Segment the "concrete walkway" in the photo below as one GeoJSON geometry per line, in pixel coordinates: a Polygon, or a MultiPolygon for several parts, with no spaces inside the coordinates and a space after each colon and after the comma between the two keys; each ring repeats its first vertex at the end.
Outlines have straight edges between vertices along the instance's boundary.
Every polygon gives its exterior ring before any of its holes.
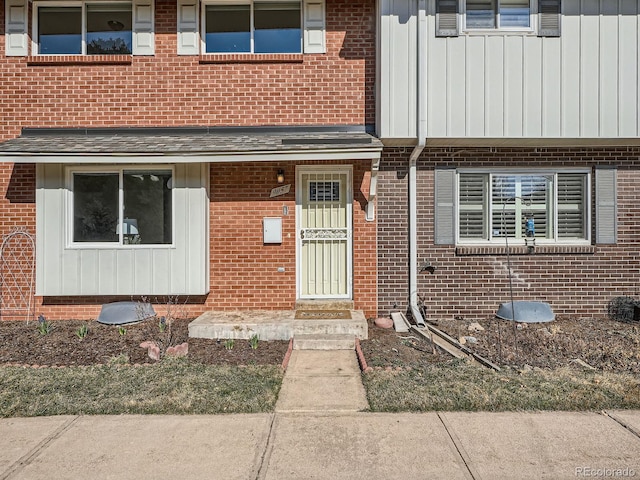
{"type": "Polygon", "coordinates": [[[91,416],[0,419],[0,479],[42,480],[47,479],[185,479],[251,479],[287,480],[314,479],[510,479],[640,478],[640,411],[615,411],[608,414],[588,413],[466,413],[380,414],[351,412],[200,416],[91,416]]]}
{"type": "Polygon", "coordinates": [[[294,350],[290,358],[276,406],[276,412],[355,412],[365,410],[369,407],[361,377],[361,372],[354,349],[350,350],[294,350]]]}

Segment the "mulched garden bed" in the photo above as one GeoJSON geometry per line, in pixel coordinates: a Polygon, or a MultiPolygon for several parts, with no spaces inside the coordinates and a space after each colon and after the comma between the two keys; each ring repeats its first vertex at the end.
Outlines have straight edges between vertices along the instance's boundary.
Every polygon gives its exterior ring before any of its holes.
{"type": "Polygon", "coordinates": [[[147,350],[139,346],[146,341],[155,341],[163,348],[188,342],[188,357],[191,361],[213,365],[281,365],[288,348],[288,341],[260,341],[256,349],[252,349],[248,340],[234,340],[232,349],[223,341],[204,339],[188,338],[188,325],[190,320],[174,320],[169,328],[162,333],[157,320],[150,319],[143,322],[124,326],[122,330],[117,327],[100,324],[94,321],[78,321],[74,320],[52,321],[50,333],[43,334],[38,330],[39,322],[0,322],[0,364],[36,365],[41,366],[73,366],[103,364],[116,360],[133,364],[154,363],[147,354],[147,350]],[[87,334],[83,339],[77,335],[83,325],[87,326],[87,334]]]}

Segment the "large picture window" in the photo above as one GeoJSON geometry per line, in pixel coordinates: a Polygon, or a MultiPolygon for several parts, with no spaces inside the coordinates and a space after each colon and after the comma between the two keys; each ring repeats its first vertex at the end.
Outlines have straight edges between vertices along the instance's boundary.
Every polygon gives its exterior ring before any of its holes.
{"type": "Polygon", "coordinates": [[[124,169],[117,171],[72,171],[72,243],[82,244],[93,243],[105,243],[125,245],[163,245],[172,243],[172,220],[173,212],[172,189],[173,175],[170,169],[124,169]]]}
{"type": "Polygon", "coordinates": [[[486,242],[502,239],[506,236],[511,239],[522,239],[528,237],[544,240],[563,242],[589,241],[589,202],[588,193],[589,175],[585,172],[550,172],[530,173],[486,172],[459,172],[458,177],[458,238],[461,243],[486,242]]]}
{"type": "Polygon", "coordinates": [[[42,2],[36,4],[37,34],[37,53],[45,55],[59,54],[70,55],[78,55],[82,54],[93,55],[132,54],[132,8],[131,3],[108,2],[100,3],[75,2],[63,5],[49,4],[42,2]]]}
{"type": "Polygon", "coordinates": [[[299,0],[264,1],[254,0],[255,1],[221,2],[209,3],[205,5],[204,19],[205,49],[206,53],[300,53],[302,49],[302,21],[301,4],[299,0]]]}
{"type": "Polygon", "coordinates": [[[469,29],[527,29],[531,28],[531,0],[465,0],[466,12],[466,27],[469,29]]]}

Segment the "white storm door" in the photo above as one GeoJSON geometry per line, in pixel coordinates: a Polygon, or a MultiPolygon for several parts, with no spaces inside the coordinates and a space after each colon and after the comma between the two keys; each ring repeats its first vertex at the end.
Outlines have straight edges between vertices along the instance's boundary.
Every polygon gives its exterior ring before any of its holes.
{"type": "Polygon", "coordinates": [[[303,299],[320,298],[351,298],[352,290],[351,284],[352,272],[352,210],[351,169],[332,166],[325,169],[315,168],[311,169],[299,168],[297,182],[298,276],[298,287],[299,297],[303,299]]]}

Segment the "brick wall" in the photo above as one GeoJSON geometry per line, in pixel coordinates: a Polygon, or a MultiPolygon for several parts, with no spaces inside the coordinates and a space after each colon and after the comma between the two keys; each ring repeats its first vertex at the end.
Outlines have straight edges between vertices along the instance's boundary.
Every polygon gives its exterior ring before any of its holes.
{"type": "MultiPolygon", "coordinates": [[[[149,297],[159,315],[170,305],[176,304],[181,314],[195,316],[206,310],[290,310],[294,308],[296,297],[296,264],[295,175],[296,165],[313,165],[305,162],[286,164],[262,162],[258,163],[238,163],[210,164],[210,292],[207,296],[183,298],[149,297]],[[263,244],[263,217],[283,217],[283,244],[263,244]],[[268,197],[275,184],[276,171],[284,167],[286,182],[292,186],[289,194],[273,198],[268,197]],[[283,207],[288,207],[288,215],[283,215],[283,207]],[[284,267],[285,272],[278,272],[278,267],[284,267]]],[[[354,206],[353,211],[354,249],[353,256],[353,297],[356,309],[363,310],[368,318],[374,316],[377,310],[376,222],[365,221],[365,209],[370,180],[370,161],[356,161],[348,163],[332,161],[324,164],[353,165],[354,206]]],[[[42,313],[50,319],[95,318],[99,314],[101,304],[119,300],[132,300],[129,297],[37,297],[36,314],[42,313]]]]}
{"type": "MultiPolygon", "coordinates": [[[[66,63],[51,59],[4,57],[4,1],[0,7],[0,142],[18,136],[23,127],[217,126],[304,125],[361,125],[374,123],[375,31],[375,2],[371,0],[326,0],[327,54],[279,56],[275,60],[223,62],[176,54],[176,1],[156,0],[156,49],[153,57],[135,57],[99,64],[86,57],[77,57],[66,63]]],[[[294,187],[289,195],[272,200],[267,197],[279,164],[233,164],[211,166],[211,294],[206,297],[177,300],[190,315],[208,308],[291,308],[295,300],[295,206],[294,187]],[[284,218],[285,237],[282,246],[262,246],[262,216],[282,215],[282,205],[289,205],[289,215],[284,218]],[[285,273],[277,273],[277,266],[285,266],[285,273]]],[[[354,265],[354,295],[356,306],[372,316],[376,309],[375,223],[364,223],[365,194],[368,190],[368,162],[354,162],[354,265]]],[[[35,233],[35,166],[0,164],[0,235],[19,225],[35,233]]],[[[102,303],[130,298],[64,297],[37,299],[37,310],[53,318],[91,318],[97,316],[102,303]]],[[[288,181],[294,182],[294,165],[285,168],[288,181]]],[[[169,299],[157,299],[160,311],[169,299]]]]}
{"type": "MultiPolygon", "coordinates": [[[[419,273],[418,291],[427,301],[430,316],[434,318],[461,316],[468,318],[481,318],[494,315],[499,304],[509,300],[507,259],[502,248],[456,250],[455,246],[434,245],[433,197],[434,193],[434,168],[443,166],[466,167],[518,167],[545,166],[552,168],[614,165],[618,167],[618,245],[594,245],[583,248],[537,248],[534,254],[528,255],[521,249],[515,248],[511,260],[514,296],[516,300],[549,301],[557,315],[604,315],[609,301],[615,296],[640,294],[640,236],[638,229],[640,214],[640,192],[637,187],[640,177],[640,148],[497,148],[481,149],[427,148],[418,162],[418,263],[428,261],[436,267],[435,274],[419,273]]],[[[379,174],[378,218],[379,270],[379,314],[388,315],[395,304],[400,311],[406,310],[408,294],[408,275],[407,172],[410,149],[386,149],[379,174]]],[[[596,223],[592,205],[592,227],[596,223]]]]}
{"type": "MultiPolygon", "coordinates": [[[[127,64],[112,65],[78,64],[30,64],[27,58],[0,56],[0,119],[0,141],[18,136],[22,127],[77,127],[235,125],[361,125],[374,123],[375,31],[375,3],[371,0],[326,0],[327,54],[299,55],[300,60],[269,63],[201,63],[198,56],[177,56],[176,51],[176,2],[169,0],[156,0],[156,49],[153,57],[134,56],[127,64]]],[[[0,52],[4,52],[4,2],[0,4],[0,52]]],[[[78,60],[91,61],[90,56],[78,60]]]]}

